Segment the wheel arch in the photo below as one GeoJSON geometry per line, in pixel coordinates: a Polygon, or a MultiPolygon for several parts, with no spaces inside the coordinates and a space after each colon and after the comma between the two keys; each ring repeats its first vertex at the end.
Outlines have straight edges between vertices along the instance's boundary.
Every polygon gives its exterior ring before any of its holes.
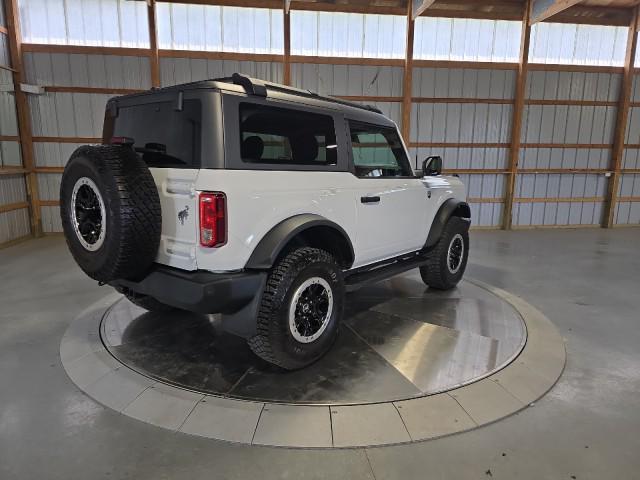
{"type": "Polygon", "coordinates": [[[270,269],[281,256],[297,246],[309,246],[323,249],[332,254],[343,268],[347,269],[351,267],[355,258],[353,245],[348,235],[342,227],[320,215],[312,214],[299,214],[284,220],[272,228],[257,244],[245,266],[249,269],[270,269]]]}
{"type": "Polygon", "coordinates": [[[433,247],[438,241],[446,224],[449,219],[454,216],[470,220],[471,214],[470,208],[468,203],[458,199],[453,198],[449,198],[441,205],[433,220],[428,236],[427,240],[425,244],[425,248],[433,247]]]}

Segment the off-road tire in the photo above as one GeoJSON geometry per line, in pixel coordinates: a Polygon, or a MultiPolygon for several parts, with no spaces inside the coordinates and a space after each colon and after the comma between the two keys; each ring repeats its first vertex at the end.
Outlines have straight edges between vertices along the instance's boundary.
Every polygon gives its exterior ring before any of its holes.
{"type": "Polygon", "coordinates": [[[316,361],[326,353],[334,343],[343,314],[345,289],[342,271],[331,254],[323,250],[309,247],[303,247],[292,251],[282,258],[270,272],[262,297],[257,317],[257,334],[248,340],[248,345],[255,354],[270,363],[288,370],[300,369],[316,361]],[[333,298],[333,307],[325,329],[318,338],[309,343],[302,343],[294,338],[289,325],[289,310],[295,290],[311,277],[320,277],[329,284],[333,298]]]}
{"type": "Polygon", "coordinates": [[[156,257],[159,246],[162,224],[160,199],[152,175],[144,162],[131,148],[124,146],[81,146],[73,153],[64,170],[60,191],[60,213],[66,240],[73,257],[83,271],[92,278],[105,283],[118,279],[139,279],[146,273],[156,257]],[[95,184],[104,203],[106,219],[102,220],[106,228],[103,242],[97,250],[89,251],[81,242],[74,228],[72,197],[74,187],[80,178],[88,178],[95,184]]]}
{"type": "Polygon", "coordinates": [[[423,282],[431,288],[442,290],[448,290],[454,288],[463,277],[467,263],[469,251],[469,238],[468,234],[469,222],[461,218],[453,216],[447,221],[440,238],[437,244],[428,255],[428,263],[420,268],[420,274],[423,282]],[[453,274],[448,267],[448,250],[452,240],[457,235],[461,235],[464,247],[462,260],[458,270],[453,274]]]}
{"type": "Polygon", "coordinates": [[[172,311],[177,309],[169,305],[163,303],[150,296],[146,295],[129,294],[125,294],[128,300],[134,304],[148,311],[153,312],[167,312],[172,311]]]}

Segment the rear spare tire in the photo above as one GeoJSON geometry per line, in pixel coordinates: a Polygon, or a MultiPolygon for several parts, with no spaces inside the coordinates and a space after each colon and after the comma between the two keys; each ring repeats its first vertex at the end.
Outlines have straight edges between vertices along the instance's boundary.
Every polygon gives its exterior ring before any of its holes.
{"type": "Polygon", "coordinates": [[[60,191],[60,211],[63,229],[68,246],[75,260],[84,272],[92,278],[104,283],[119,279],[138,279],[146,273],[157,255],[161,231],[161,209],[159,197],[152,175],[144,162],[131,148],[124,146],[81,146],[73,153],[63,173],[60,191]]]}

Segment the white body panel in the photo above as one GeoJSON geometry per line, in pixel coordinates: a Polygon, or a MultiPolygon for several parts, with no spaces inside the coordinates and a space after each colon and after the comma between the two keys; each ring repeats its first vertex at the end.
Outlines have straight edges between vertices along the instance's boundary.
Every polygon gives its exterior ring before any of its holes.
{"type": "Polygon", "coordinates": [[[163,216],[162,242],[156,262],[187,270],[231,271],[243,269],[257,244],[275,225],[295,215],[308,213],[320,215],[343,228],[352,242],[355,254],[354,268],[420,249],[424,245],[435,214],[444,201],[450,198],[465,199],[464,185],[456,177],[400,178],[359,178],[347,172],[319,172],[206,169],[200,170],[151,168],[160,194],[163,216]],[[227,244],[217,248],[200,247],[198,234],[198,193],[202,191],[224,192],[227,198],[227,244]],[[378,196],[381,200],[376,203],[361,203],[361,197],[378,196]]]}
{"type": "Polygon", "coordinates": [[[162,211],[162,234],[156,262],[185,270],[197,270],[196,247],[199,241],[198,236],[198,197],[195,186],[195,182],[200,170],[194,169],[150,168],[153,177],[158,190],[162,211]]]}

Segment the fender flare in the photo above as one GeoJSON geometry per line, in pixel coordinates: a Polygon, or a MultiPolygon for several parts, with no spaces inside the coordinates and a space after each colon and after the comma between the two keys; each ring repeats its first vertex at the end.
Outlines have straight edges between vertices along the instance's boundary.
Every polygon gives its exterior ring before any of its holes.
{"type": "Polygon", "coordinates": [[[275,263],[279,255],[290,241],[299,234],[310,228],[321,226],[330,228],[345,239],[349,250],[348,254],[352,263],[355,256],[354,249],[351,241],[344,229],[337,224],[319,215],[313,214],[299,214],[282,221],[272,228],[257,244],[245,266],[248,269],[270,269],[275,263]]]}
{"type": "Polygon", "coordinates": [[[453,198],[448,198],[441,206],[435,216],[433,221],[425,244],[425,248],[433,247],[438,241],[446,224],[450,217],[457,216],[466,219],[470,219],[471,214],[469,204],[461,200],[453,198]]]}

